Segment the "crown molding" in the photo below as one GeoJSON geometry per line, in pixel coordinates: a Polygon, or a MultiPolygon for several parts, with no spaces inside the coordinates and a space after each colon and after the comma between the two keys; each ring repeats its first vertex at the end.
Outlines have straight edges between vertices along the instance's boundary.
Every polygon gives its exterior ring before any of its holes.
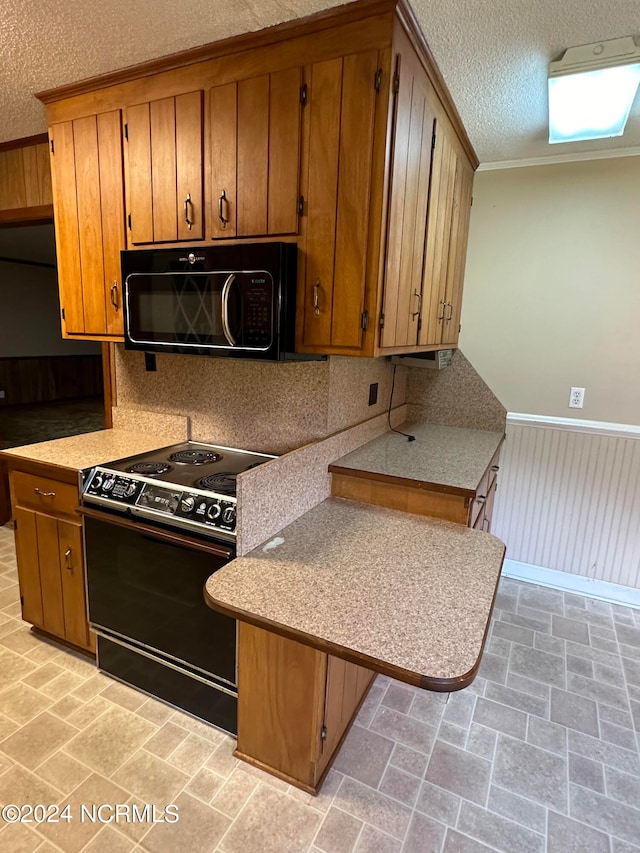
{"type": "Polygon", "coordinates": [[[636,156],[640,156],[640,146],[621,149],[610,149],[591,152],[578,152],[567,154],[552,155],[547,157],[529,158],[518,160],[499,161],[479,164],[477,172],[488,171],[565,163],[618,158],[636,156]]]}

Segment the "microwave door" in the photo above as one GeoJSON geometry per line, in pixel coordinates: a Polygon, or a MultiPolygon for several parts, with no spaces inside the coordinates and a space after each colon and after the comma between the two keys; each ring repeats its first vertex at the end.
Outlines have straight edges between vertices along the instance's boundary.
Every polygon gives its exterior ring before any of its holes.
{"type": "MultiPolygon", "coordinates": [[[[191,271],[184,271],[154,273],[132,273],[127,277],[125,286],[127,310],[126,334],[130,341],[136,345],[172,349],[228,348],[232,346],[226,336],[223,321],[223,293],[225,284],[229,278],[229,273],[191,271]]],[[[232,295],[228,292],[226,296],[227,305],[225,315],[227,325],[232,337],[237,336],[236,312],[232,295]]]]}

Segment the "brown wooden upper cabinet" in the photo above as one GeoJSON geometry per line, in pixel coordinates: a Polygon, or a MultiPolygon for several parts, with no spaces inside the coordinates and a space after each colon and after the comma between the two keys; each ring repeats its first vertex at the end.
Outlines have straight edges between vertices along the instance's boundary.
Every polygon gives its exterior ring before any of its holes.
{"type": "Polygon", "coordinates": [[[429,217],[424,265],[423,290],[423,309],[420,316],[419,344],[423,346],[456,346],[458,339],[463,280],[467,246],[473,175],[473,171],[465,158],[461,155],[451,133],[441,126],[437,136],[430,203],[434,214],[429,217]]]}
{"type": "Polygon", "coordinates": [[[113,340],[123,335],[120,270],[120,250],[125,247],[122,155],[121,112],[116,110],[50,125],[49,130],[57,260],[63,337],[113,340]]]}
{"type": "Polygon", "coordinates": [[[152,243],[198,240],[204,238],[203,207],[203,97],[201,90],[129,106],[125,111],[125,151],[129,240],[132,245],[152,243]]]}
{"type": "MultiPolygon", "coordinates": [[[[356,0],[323,13],[40,94],[52,125],[66,130],[60,145],[67,148],[66,174],[51,160],[61,179],[54,181],[54,209],[62,254],[60,269],[67,334],[112,335],[112,326],[93,317],[103,263],[102,304],[110,293],[104,230],[120,216],[121,185],[112,211],[103,207],[103,142],[95,136],[106,117],[123,113],[126,207],[117,230],[126,226],[127,246],[268,238],[295,240],[298,247],[296,351],[375,357],[457,345],[473,173],[479,163],[407,0],[356,0]],[[92,260],[87,246],[104,246],[104,252],[92,260]],[[85,218],[86,210],[101,211],[90,223],[85,218]],[[78,215],[88,224],[78,232],[78,215]]],[[[121,153],[114,140],[112,178],[121,166],[121,153]]]]}
{"type": "Polygon", "coordinates": [[[48,139],[45,133],[41,136],[31,137],[0,144],[0,224],[30,223],[51,218],[53,211],[48,139]]]}
{"type": "Polygon", "coordinates": [[[209,235],[214,238],[223,238],[296,234],[298,229],[300,137],[301,107],[306,95],[302,78],[302,68],[296,67],[214,87],[209,92],[209,176],[207,183],[209,202],[209,235]]]}
{"type": "Polygon", "coordinates": [[[308,158],[303,177],[303,190],[307,203],[303,238],[306,260],[301,306],[303,317],[301,344],[311,351],[323,352],[338,348],[357,352],[363,344],[369,213],[376,91],[375,82],[379,59],[378,51],[372,50],[314,64],[309,71],[308,103],[305,118],[309,142],[308,158]]]}

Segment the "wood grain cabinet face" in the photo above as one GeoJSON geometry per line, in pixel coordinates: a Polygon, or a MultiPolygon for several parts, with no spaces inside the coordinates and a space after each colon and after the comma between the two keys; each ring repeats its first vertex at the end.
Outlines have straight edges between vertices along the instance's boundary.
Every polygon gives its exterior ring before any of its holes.
{"type": "Polygon", "coordinates": [[[363,341],[370,203],[376,102],[375,78],[379,60],[378,51],[369,51],[313,64],[309,70],[307,114],[305,118],[308,128],[308,160],[303,182],[307,211],[305,219],[305,264],[300,311],[302,346],[309,351],[329,352],[337,350],[358,355],[363,341]]]}
{"type": "Polygon", "coordinates": [[[70,494],[75,490],[74,507],[79,501],[76,487],[50,479],[14,471],[9,475],[14,509],[16,551],[23,620],[82,649],[95,651],[94,639],[88,628],[85,598],[82,525],[71,505],[70,494]]]}
{"type": "Polygon", "coordinates": [[[51,180],[48,143],[44,142],[8,150],[0,151],[0,211],[17,210],[41,207],[52,204],[51,180]]]}
{"type": "Polygon", "coordinates": [[[239,680],[237,756],[311,793],[316,793],[326,772],[374,678],[372,671],[240,621],[239,628],[238,676],[239,680]]]}
{"type": "Polygon", "coordinates": [[[120,269],[120,251],[125,245],[121,127],[121,112],[110,112],[55,124],[50,127],[52,184],[55,224],[56,248],[62,319],[62,337],[121,339],[123,332],[120,269]]]}
{"type": "Polygon", "coordinates": [[[125,111],[126,132],[125,145],[129,241],[132,245],[202,239],[204,235],[203,208],[203,99],[201,90],[130,106],[125,111]]]}
{"type": "Polygon", "coordinates": [[[457,346],[459,331],[463,284],[468,238],[473,176],[473,170],[458,150],[451,132],[444,123],[438,123],[435,134],[435,146],[429,218],[427,232],[422,292],[423,296],[419,342],[421,346],[439,345],[443,347],[457,346]]]}
{"type": "Polygon", "coordinates": [[[209,199],[209,231],[212,238],[219,238],[284,235],[297,233],[298,227],[301,115],[302,68],[297,67],[215,87],[208,92],[209,137],[208,152],[209,162],[207,188],[209,199]]]}

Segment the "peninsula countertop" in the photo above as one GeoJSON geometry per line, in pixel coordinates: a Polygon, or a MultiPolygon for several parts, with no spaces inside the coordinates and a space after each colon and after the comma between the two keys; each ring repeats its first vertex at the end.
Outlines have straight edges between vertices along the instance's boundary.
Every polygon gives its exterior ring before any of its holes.
{"type": "Polygon", "coordinates": [[[152,450],[173,444],[176,440],[169,437],[149,434],[120,429],[105,429],[32,444],[4,449],[0,453],[8,462],[23,460],[49,465],[76,472],[84,468],[152,450]]]}
{"type": "Polygon", "coordinates": [[[454,523],[330,497],[282,530],[276,537],[242,557],[237,558],[208,578],[204,596],[211,607],[238,619],[420,687],[441,691],[461,689],[472,681],[480,662],[506,546],[495,537],[454,523]]]}
{"type": "Polygon", "coordinates": [[[409,441],[403,435],[390,431],[337,460],[328,467],[331,472],[374,478],[391,482],[401,482],[424,487],[430,486],[459,493],[473,495],[488,466],[504,439],[504,434],[499,432],[442,426],[421,423],[417,424],[405,423],[397,429],[415,436],[415,441],[409,441]]]}

